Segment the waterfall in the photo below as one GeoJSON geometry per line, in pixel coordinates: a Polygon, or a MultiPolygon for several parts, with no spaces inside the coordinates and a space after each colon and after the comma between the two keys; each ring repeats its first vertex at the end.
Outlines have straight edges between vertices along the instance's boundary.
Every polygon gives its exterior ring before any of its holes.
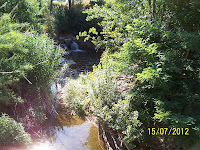
{"type": "MultiPolygon", "coordinates": [[[[86,53],[86,51],[84,50],[79,49],[79,47],[77,43],[73,41],[72,41],[70,45],[67,46],[68,45],[64,43],[66,42],[62,41],[60,44],[61,47],[65,49],[65,51],[64,55],[66,55],[70,53],[86,53]],[[69,46],[69,48],[67,47],[69,46]]],[[[61,64],[63,61],[64,60],[61,60],[61,64]]]]}
{"type": "Polygon", "coordinates": [[[78,50],[79,48],[77,43],[73,41],[72,40],[71,46],[71,50],[78,50]]]}

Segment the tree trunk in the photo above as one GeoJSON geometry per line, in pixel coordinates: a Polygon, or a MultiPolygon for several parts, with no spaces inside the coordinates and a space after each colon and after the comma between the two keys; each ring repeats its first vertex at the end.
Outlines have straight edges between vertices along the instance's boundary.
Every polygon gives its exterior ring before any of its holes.
{"type": "Polygon", "coordinates": [[[71,0],[68,0],[69,4],[69,10],[71,7],[71,0]]]}
{"type": "Polygon", "coordinates": [[[50,13],[52,10],[53,4],[53,0],[51,0],[50,5],[50,13]]]}
{"type": "Polygon", "coordinates": [[[151,0],[148,0],[149,6],[149,14],[151,14],[151,0]]]}
{"type": "Polygon", "coordinates": [[[152,12],[153,18],[155,18],[156,12],[156,0],[153,0],[153,8],[152,12]]]}

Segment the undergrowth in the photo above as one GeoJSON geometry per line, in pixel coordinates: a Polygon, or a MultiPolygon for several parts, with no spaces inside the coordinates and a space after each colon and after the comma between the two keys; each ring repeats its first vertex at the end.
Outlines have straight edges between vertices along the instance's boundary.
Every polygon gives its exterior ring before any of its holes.
{"type": "Polygon", "coordinates": [[[94,66],[93,71],[94,72],[90,72],[85,75],[82,74],[77,80],[69,79],[63,89],[63,100],[67,103],[66,105],[74,108],[75,112],[80,115],[93,115],[97,116],[99,121],[102,125],[115,130],[116,131],[121,131],[124,135],[124,140],[128,143],[134,139],[139,137],[144,130],[139,129],[142,124],[138,119],[138,110],[130,111],[130,98],[129,94],[125,93],[121,94],[119,90],[119,87],[116,81],[116,75],[111,68],[105,59],[101,61],[102,65],[94,66]]]}
{"type": "MultiPolygon", "coordinates": [[[[70,81],[65,88],[66,95],[65,100],[74,107],[79,106],[77,109],[81,109],[96,115],[102,123],[109,127],[122,133],[125,141],[134,148],[133,142],[138,142],[142,144],[155,142],[159,143],[160,148],[167,149],[188,149],[199,143],[200,135],[200,122],[199,117],[200,95],[199,90],[200,80],[199,47],[200,43],[199,26],[198,21],[189,26],[183,23],[183,20],[189,21],[192,18],[185,18],[182,14],[180,6],[174,1],[174,4],[177,10],[176,12],[171,0],[161,3],[154,3],[154,10],[166,12],[157,14],[148,10],[151,4],[146,1],[126,1],[121,0],[104,5],[103,7],[95,5],[92,9],[87,10],[88,17],[88,21],[95,19],[99,21],[98,25],[103,29],[99,33],[95,28],[91,28],[88,33],[84,32],[78,35],[85,37],[85,40],[92,39],[94,44],[99,47],[103,46],[106,50],[99,66],[93,72],[86,75],[82,75],[78,80],[70,81]],[[118,92],[115,78],[112,72],[117,72],[121,74],[132,75],[135,84],[130,91],[126,94],[118,92]],[[164,128],[162,127],[173,128],[188,128],[190,132],[189,135],[171,136],[160,134],[153,136],[148,133],[148,128],[164,128]],[[169,5],[169,9],[164,8],[169,5]],[[103,60],[107,57],[107,61],[103,60]]],[[[188,13],[196,20],[200,20],[197,16],[198,13],[195,8],[200,4],[196,1],[189,4],[185,0],[182,6],[189,12],[193,11],[195,13],[188,13]]],[[[157,147],[150,145],[151,149],[157,147]]]]}
{"type": "Polygon", "coordinates": [[[53,109],[52,100],[47,94],[49,94],[50,80],[52,80],[56,77],[58,68],[60,63],[59,60],[62,54],[62,50],[59,48],[55,49],[53,45],[53,41],[49,38],[47,34],[39,34],[34,30],[29,31],[29,25],[27,24],[14,23],[11,17],[11,14],[4,14],[0,16],[0,85],[0,113],[6,113],[9,115],[1,115],[0,126],[1,131],[0,136],[1,145],[17,144],[23,144],[27,145],[30,141],[30,136],[25,131],[33,125],[38,126],[36,125],[44,121],[46,115],[51,113],[53,109]],[[20,122],[24,124],[25,130],[20,123],[20,122]],[[6,135],[2,134],[6,131],[6,135]]]}
{"type": "Polygon", "coordinates": [[[2,114],[0,118],[0,146],[8,145],[10,146],[16,144],[14,145],[27,146],[31,143],[31,138],[29,134],[25,132],[24,127],[23,128],[22,124],[18,123],[13,119],[8,116],[9,115],[3,114],[2,114]]]}

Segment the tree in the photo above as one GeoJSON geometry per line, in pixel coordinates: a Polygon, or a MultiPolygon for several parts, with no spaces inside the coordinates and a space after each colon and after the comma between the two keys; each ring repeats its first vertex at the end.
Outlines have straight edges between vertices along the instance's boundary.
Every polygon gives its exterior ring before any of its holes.
{"type": "Polygon", "coordinates": [[[68,0],[69,4],[69,10],[71,7],[71,0],[68,0]]]}
{"type": "Polygon", "coordinates": [[[53,1],[54,0],[51,0],[50,5],[50,13],[52,11],[53,1]]]}
{"type": "Polygon", "coordinates": [[[156,0],[153,0],[153,7],[152,14],[153,18],[155,18],[156,10],[156,0]]]}

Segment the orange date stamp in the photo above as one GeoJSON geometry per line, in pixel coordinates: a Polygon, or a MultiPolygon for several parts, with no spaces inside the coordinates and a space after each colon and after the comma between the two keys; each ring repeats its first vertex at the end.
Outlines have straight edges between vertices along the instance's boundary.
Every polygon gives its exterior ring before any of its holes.
{"type": "Polygon", "coordinates": [[[188,136],[189,134],[189,128],[148,128],[148,134],[151,135],[171,135],[176,136],[183,135],[188,136]]]}

